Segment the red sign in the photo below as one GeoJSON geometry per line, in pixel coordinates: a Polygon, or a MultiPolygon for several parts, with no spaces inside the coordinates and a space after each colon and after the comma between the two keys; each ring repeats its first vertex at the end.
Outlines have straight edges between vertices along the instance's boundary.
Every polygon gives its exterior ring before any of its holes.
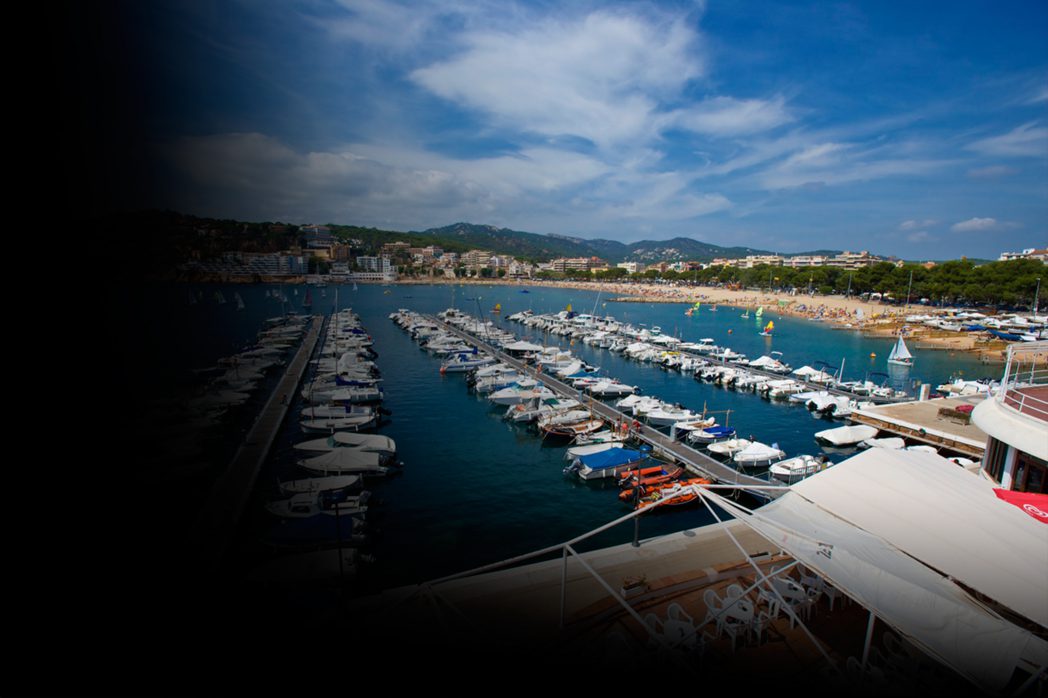
{"type": "Polygon", "coordinates": [[[1048,525],[1048,495],[1014,491],[997,488],[993,488],[997,497],[1019,508],[1035,519],[1048,525]]]}

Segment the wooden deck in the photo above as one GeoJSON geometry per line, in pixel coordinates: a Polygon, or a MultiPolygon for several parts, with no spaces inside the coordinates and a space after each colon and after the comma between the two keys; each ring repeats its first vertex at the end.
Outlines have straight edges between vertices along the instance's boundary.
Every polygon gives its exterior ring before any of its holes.
{"type": "Polygon", "coordinates": [[[260,469],[267,457],[277,433],[284,421],[290,404],[296,393],[319,337],[323,323],[321,316],[314,316],[312,324],[301,345],[225,472],[216,483],[197,521],[193,534],[195,549],[199,552],[203,569],[212,570],[219,565],[232,539],[252,491],[260,469]]]}
{"type": "Polygon", "coordinates": [[[984,399],[980,396],[951,397],[891,405],[882,405],[853,412],[851,419],[855,422],[868,425],[893,435],[915,440],[940,448],[946,448],[976,458],[983,457],[987,435],[971,422],[965,423],[940,412],[944,409],[954,410],[961,405],[975,406],[984,399]]]}
{"type": "MultiPolygon", "coordinates": [[[[740,489],[764,501],[777,497],[786,490],[775,490],[753,489],[777,484],[742,473],[720,462],[705,454],[669,437],[651,426],[643,425],[640,430],[632,432],[634,437],[652,446],[653,453],[671,458],[685,466],[688,470],[700,476],[707,477],[720,484],[737,484],[740,489]]],[[[428,319],[464,340],[522,372],[527,372],[527,365],[474,336],[436,318],[427,315],[428,319]]],[[[597,415],[614,423],[624,421],[631,423],[635,417],[590,397],[587,403],[597,415]]],[[[564,397],[586,400],[582,392],[552,376],[543,373],[534,376],[551,390],[564,397]]]]}

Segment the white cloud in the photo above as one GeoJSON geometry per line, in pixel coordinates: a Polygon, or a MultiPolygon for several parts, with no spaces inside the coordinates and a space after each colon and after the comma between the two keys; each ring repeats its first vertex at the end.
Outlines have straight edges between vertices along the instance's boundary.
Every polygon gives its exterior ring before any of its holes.
{"type": "Polygon", "coordinates": [[[316,220],[346,221],[404,229],[428,227],[456,220],[474,220],[521,227],[538,226],[539,232],[564,232],[567,225],[578,227],[578,218],[586,218],[592,231],[625,219],[681,221],[727,209],[732,204],[722,193],[698,191],[689,177],[677,172],[648,173],[644,156],[615,169],[590,156],[548,148],[531,148],[514,155],[461,160],[403,146],[353,144],[329,151],[300,153],[267,135],[234,133],[181,139],[165,152],[184,182],[171,205],[207,214],[259,220],[311,221],[316,220]]]}
{"type": "Polygon", "coordinates": [[[926,231],[915,231],[907,236],[907,241],[913,243],[926,242],[936,240],[931,234],[926,231]]]}
{"type": "Polygon", "coordinates": [[[681,126],[695,132],[717,136],[730,136],[748,134],[769,130],[789,122],[794,117],[786,110],[784,98],[779,97],[769,100],[753,99],[741,100],[723,96],[712,98],[680,112],[676,117],[676,122],[681,126]]]}
{"type": "Polygon", "coordinates": [[[949,165],[947,161],[914,156],[914,148],[906,144],[863,149],[856,144],[830,142],[810,145],[771,166],[756,176],[759,186],[769,189],[828,186],[900,176],[924,176],[949,165]]]}
{"type": "Polygon", "coordinates": [[[990,217],[981,218],[977,217],[959,222],[951,226],[951,230],[958,232],[968,232],[1010,229],[1020,227],[1019,223],[1003,221],[999,221],[990,217]]]}
{"type": "Polygon", "coordinates": [[[1045,157],[1048,153],[1048,128],[1038,126],[1036,121],[1022,125],[1005,134],[979,140],[969,144],[967,148],[984,154],[1003,157],[1045,157]]]}
{"type": "Polygon", "coordinates": [[[922,220],[907,220],[902,222],[899,226],[899,230],[916,230],[932,226],[938,223],[938,221],[933,219],[926,219],[922,220]]]}
{"type": "Polygon", "coordinates": [[[681,21],[657,23],[623,14],[596,12],[580,20],[560,21],[549,19],[518,32],[473,32],[464,36],[465,50],[454,58],[413,71],[411,79],[436,95],[489,115],[499,126],[550,136],[573,135],[604,145],[650,138],[657,127],[656,119],[662,99],[675,97],[685,83],[704,74],[705,67],[698,54],[698,36],[681,21]]]}

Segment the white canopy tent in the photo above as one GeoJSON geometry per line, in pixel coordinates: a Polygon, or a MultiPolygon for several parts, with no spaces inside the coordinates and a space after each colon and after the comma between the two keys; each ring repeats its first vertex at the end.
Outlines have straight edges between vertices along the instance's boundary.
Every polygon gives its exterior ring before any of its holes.
{"type": "Polygon", "coordinates": [[[999,692],[1007,685],[1018,665],[1030,670],[1048,665],[1048,643],[987,608],[963,588],[971,588],[1044,627],[1048,627],[1048,528],[994,495],[990,484],[937,456],[925,453],[872,449],[793,486],[792,491],[749,516],[723,497],[705,493],[868,609],[920,647],[987,691],[999,692]]]}

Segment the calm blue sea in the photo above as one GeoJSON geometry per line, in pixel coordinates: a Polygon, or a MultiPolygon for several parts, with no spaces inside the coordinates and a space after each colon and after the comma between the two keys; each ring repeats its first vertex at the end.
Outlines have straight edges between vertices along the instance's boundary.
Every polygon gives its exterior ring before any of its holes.
{"type": "MultiPolygon", "coordinates": [[[[617,499],[615,486],[587,485],[563,477],[563,448],[546,447],[532,431],[503,422],[501,412],[467,391],[463,375],[440,376],[438,360],[425,353],[387,316],[401,307],[431,314],[451,306],[489,318],[522,336],[526,328],[503,319],[518,310],[558,311],[570,303],[577,312],[598,312],[637,324],[656,325],[687,340],[710,337],[752,357],[778,350],[793,367],[823,361],[851,378],[864,378],[868,372],[887,372],[886,359],[893,340],[862,338],[857,332],[834,330],[827,325],[765,313],[764,321],[775,320],[775,336],[759,337],[761,322],[740,317],[742,310],[726,306],[685,317],[685,304],[610,303],[607,294],[569,289],[505,286],[389,286],[311,288],[314,314],[346,306],[355,309],[374,339],[391,419],[379,432],[395,439],[404,473],[369,487],[381,502],[371,519],[378,532],[371,550],[376,559],[364,578],[365,587],[380,588],[422,581],[565,541],[629,512],[617,499]],[[489,313],[497,302],[503,307],[501,316],[489,313]]],[[[291,308],[301,311],[307,287],[183,285],[154,288],[150,306],[164,320],[133,350],[179,357],[162,370],[173,379],[188,367],[204,367],[250,343],[266,319],[291,308]],[[245,308],[237,311],[233,293],[241,294],[245,308]]],[[[741,394],[697,382],[692,377],[638,363],[578,343],[572,350],[607,373],[659,397],[696,409],[731,410],[728,421],[744,435],[779,444],[790,455],[822,452],[812,434],[835,424],[813,417],[805,408],[772,403],[748,393],[741,394]]],[[[939,383],[958,373],[970,378],[997,377],[998,369],[961,354],[917,350],[914,369],[891,376],[893,384],[910,388],[918,381],[939,383]]],[[[280,436],[254,498],[258,505],[275,494],[275,480],[300,476],[290,446],[306,438],[292,421],[280,436]]],[[[644,517],[640,536],[647,537],[712,521],[703,509],[644,517]]],[[[599,535],[584,549],[631,541],[632,523],[599,535]]],[[[272,522],[256,513],[249,518],[243,535],[246,546],[272,522]]],[[[847,452],[830,454],[832,461],[847,457],[847,452]]]]}

